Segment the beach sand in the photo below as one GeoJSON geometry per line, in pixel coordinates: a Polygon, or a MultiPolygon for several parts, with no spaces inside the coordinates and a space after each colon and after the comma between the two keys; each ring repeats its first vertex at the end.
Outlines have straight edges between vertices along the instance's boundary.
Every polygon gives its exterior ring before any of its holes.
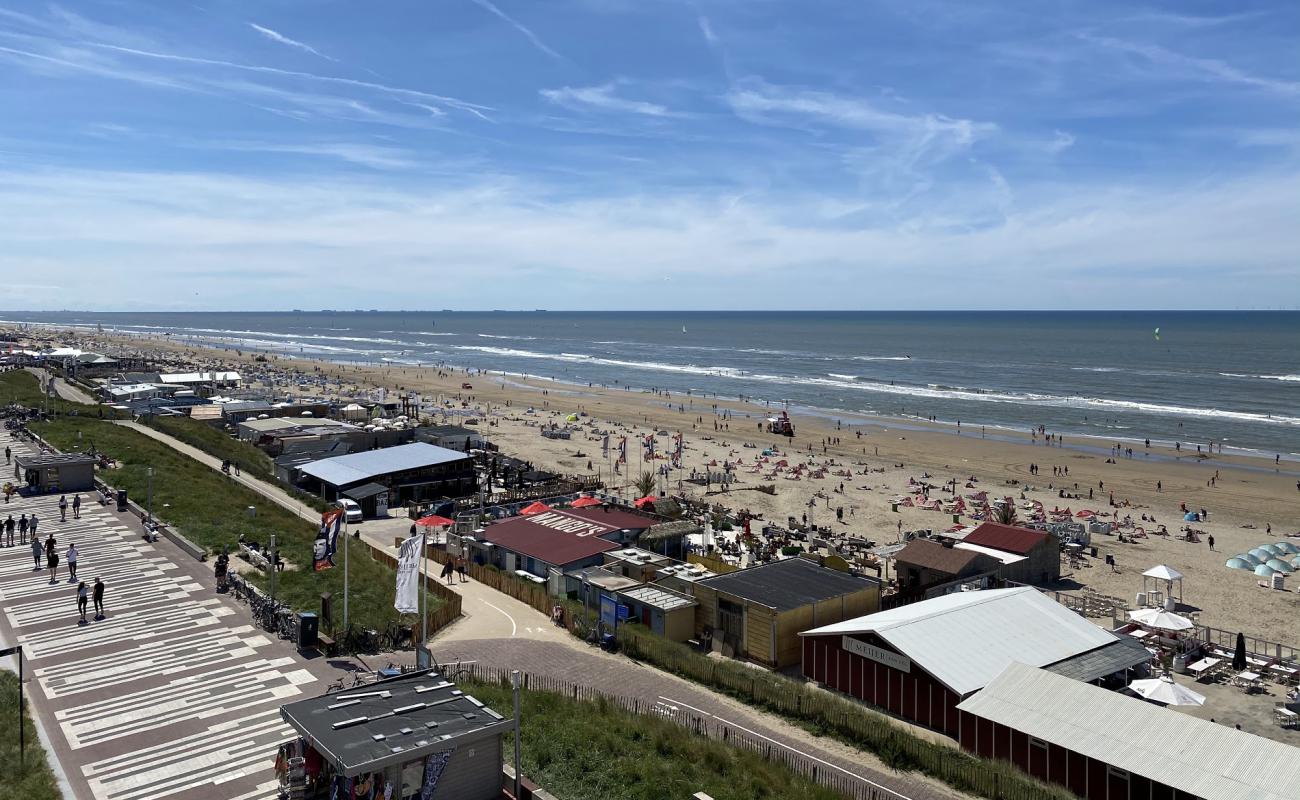
{"type": "MultiPolygon", "coordinates": [[[[981,438],[980,426],[965,422],[959,435],[953,427],[874,418],[867,424],[839,427],[832,416],[793,415],[798,433],[793,440],[759,431],[760,424],[774,409],[732,400],[566,384],[545,378],[478,374],[450,368],[351,365],[274,356],[256,362],[254,353],[201,348],[174,341],[78,332],[58,335],[59,342],[114,354],[133,352],[169,353],[205,370],[230,366],[250,376],[273,375],[277,391],[309,396],[362,396],[372,386],[418,393],[489,413],[494,425],[479,427],[505,453],[563,473],[599,473],[609,485],[620,486],[665,462],[640,461],[639,437],[657,430],[683,434],[685,471],[744,459],[731,493],[709,495],[708,500],[736,510],[745,508],[778,525],[811,511],[811,521],[844,534],[892,544],[899,530],[946,529],[952,525],[951,515],[912,507],[891,512],[890,499],[906,492],[907,480],[929,472],[928,483],[939,485],[956,477],[960,495],[984,489],[993,498],[1025,492],[1049,509],[1059,506],[1110,513],[1110,492],[1134,520],[1151,514],[1174,535],[1120,543],[1115,536],[1093,536],[1099,556],[1072,573],[1065,567],[1060,588],[1074,593],[1084,588],[1133,603],[1145,569],[1164,563],[1184,573],[1184,601],[1204,624],[1300,647],[1300,574],[1289,581],[1286,593],[1258,587],[1255,574],[1223,566],[1232,555],[1300,531],[1300,492],[1295,475],[1275,470],[1271,460],[1227,456],[1201,461],[1196,454],[1156,448],[1108,463],[1107,443],[1067,436],[1067,447],[1049,446],[1025,432],[987,431],[1010,441],[981,438]],[[852,469],[853,476],[771,480],[745,471],[764,447],[779,446],[788,461],[852,469]],[[1215,538],[1215,549],[1177,539],[1182,522],[1179,504],[1210,511],[1208,520],[1193,525],[1215,538]],[[628,436],[629,469],[613,475],[599,444],[606,430],[614,447],[621,436],[628,436]],[[537,427],[585,411],[571,441],[545,439],[537,427]],[[1061,500],[1056,490],[1076,486],[1084,498],[1091,487],[1095,500],[1061,500]],[[760,484],[776,484],[774,496],[744,489],[760,484]],[[1069,467],[1069,478],[1052,478],[1053,466],[1069,467]],[[1118,572],[1103,563],[1107,553],[1115,556],[1118,572]],[[834,522],[837,507],[845,509],[843,523],[834,522]],[[973,475],[978,489],[962,488],[973,475]],[[1030,475],[1029,464],[1040,466],[1039,475],[1030,475]],[[839,437],[839,444],[822,445],[829,437],[839,437]],[[730,428],[714,432],[715,421],[730,428]]],[[[705,488],[682,482],[684,494],[701,498],[705,488]]],[[[666,454],[671,439],[658,436],[658,452],[666,454]]],[[[678,491],[676,470],[669,489],[678,491]]]]}

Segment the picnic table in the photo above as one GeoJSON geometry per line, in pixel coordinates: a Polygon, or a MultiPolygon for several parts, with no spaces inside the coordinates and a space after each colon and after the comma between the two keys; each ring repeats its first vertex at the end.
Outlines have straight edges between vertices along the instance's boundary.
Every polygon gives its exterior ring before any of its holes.
{"type": "Polygon", "coordinates": [[[1209,674],[1211,670],[1220,664],[1222,660],[1218,658],[1204,658],[1186,667],[1188,671],[1194,675],[1199,679],[1209,674]]]}
{"type": "Polygon", "coordinates": [[[1260,674],[1249,671],[1243,671],[1234,676],[1233,683],[1242,688],[1248,693],[1259,688],[1260,674]]]}
{"type": "Polygon", "coordinates": [[[1150,632],[1145,630],[1139,629],[1134,629],[1136,630],[1130,631],[1128,635],[1136,639],[1143,639],[1149,636],[1150,632]]]}

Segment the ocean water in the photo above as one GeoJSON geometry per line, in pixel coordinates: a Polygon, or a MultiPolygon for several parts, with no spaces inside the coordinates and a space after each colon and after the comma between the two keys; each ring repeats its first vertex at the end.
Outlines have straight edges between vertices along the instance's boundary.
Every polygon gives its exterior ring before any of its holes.
{"type": "Polygon", "coordinates": [[[1053,432],[1129,440],[1178,441],[1190,448],[1213,441],[1228,448],[1294,457],[1300,453],[1300,312],[398,312],[330,311],[269,313],[1,313],[7,321],[90,326],[131,333],[167,334],[202,344],[348,362],[441,363],[548,377],[568,382],[748,397],[841,415],[936,416],[942,421],[1023,429],[1043,424],[1053,432]]]}

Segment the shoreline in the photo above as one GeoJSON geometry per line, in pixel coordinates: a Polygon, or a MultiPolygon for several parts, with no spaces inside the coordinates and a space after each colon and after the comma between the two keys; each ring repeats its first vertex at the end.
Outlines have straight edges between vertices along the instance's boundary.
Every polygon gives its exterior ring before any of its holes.
{"type": "MultiPolygon", "coordinates": [[[[640,470],[654,470],[668,462],[638,458],[638,438],[659,431],[683,433],[682,469],[671,469],[665,482],[690,498],[749,511],[780,527],[806,515],[832,538],[853,536],[891,544],[901,530],[944,530],[952,525],[952,516],[912,507],[891,511],[891,499],[909,493],[912,479],[939,485],[951,479],[988,491],[991,496],[1013,495],[1046,505],[1093,509],[1106,516],[1129,514],[1138,526],[1154,527],[1138,517],[1157,519],[1176,535],[1182,522],[1179,504],[1211,511],[1210,519],[1195,526],[1216,538],[1217,547],[1158,536],[1120,542],[1113,536],[1093,536],[1099,556],[1052,588],[1068,592],[1090,590],[1131,601],[1142,588],[1140,571],[1165,562],[1187,575],[1187,601],[1201,610],[1201,623],[1294,644],[1295,593],[1260,589],[1255,575],[1223,566],[1231,555],[1300,531],[1300,497],[1295,478],[1255,459],[1216,454],[1215,463],[1153,444],[1151,457],[1118,458],[1107,464],[1105,444],[1095,453],[1069,435],[1063,448],[1002,430],[981,440],[977,427],[963,422],[961,435],[945,424],[795,411],[796,436],[793,441],[758,429],[775,407],[714,397],[571,384],[553,379],[451,368],[355,364],[191,345],[166,338],[76,334],[80,347],[147,351],[202,369],[234,367],[251,383],[265,379],[277,394],[369,397],[375,387],[418,392],[436,409],[431,416],[454,423],[471,414],[492,425],[481,430],[507,453],[554,471],[599,476],[611,487],[627,486],[640,470]],[[738,481],[727,493],[707,492],[682,480],[692,471],[721,471],[724,461],[732,464],[738,481]],[[764,447],[775,447],[803,472],[771,474],[755,460],[764,447]],[[550,440],[539,435],[539,425],[564,422],[569,413],[581,413],[571,440],[550,440]],[[614,452],[620,437],[628,437],[628,466],[615,472],[614,452]],[[612,455],[601,455],[601,441],[608,433],[612,455]],[[1115,572],[1101,562],[1106,554],[1117,559],[1115,572]],[[775,494],[747,490],[773,484],[775,494]],[[1053,467],[1068,471],[1068,477],[1052,477],[1053,467]]],[[[658,438],[661,455],[669,440],[658,438]]]]}

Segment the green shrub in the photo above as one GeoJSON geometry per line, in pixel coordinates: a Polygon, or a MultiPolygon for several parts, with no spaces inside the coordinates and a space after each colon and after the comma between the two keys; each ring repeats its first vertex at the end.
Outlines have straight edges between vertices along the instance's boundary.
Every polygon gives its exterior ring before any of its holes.
{"type": "MultiPolygon", "coordinates": [[[[25,755],[20,766],[18,726],[16,716],[18,708],[18,675],[6,670],[0,670],[0,797],[30,800],[59,800],[60,792],[37,735],[29,713],[24,709],[21,722],[25,744],[25,755]]],[[[30,702],[30,694],[26,699],[30,702]]]]}

